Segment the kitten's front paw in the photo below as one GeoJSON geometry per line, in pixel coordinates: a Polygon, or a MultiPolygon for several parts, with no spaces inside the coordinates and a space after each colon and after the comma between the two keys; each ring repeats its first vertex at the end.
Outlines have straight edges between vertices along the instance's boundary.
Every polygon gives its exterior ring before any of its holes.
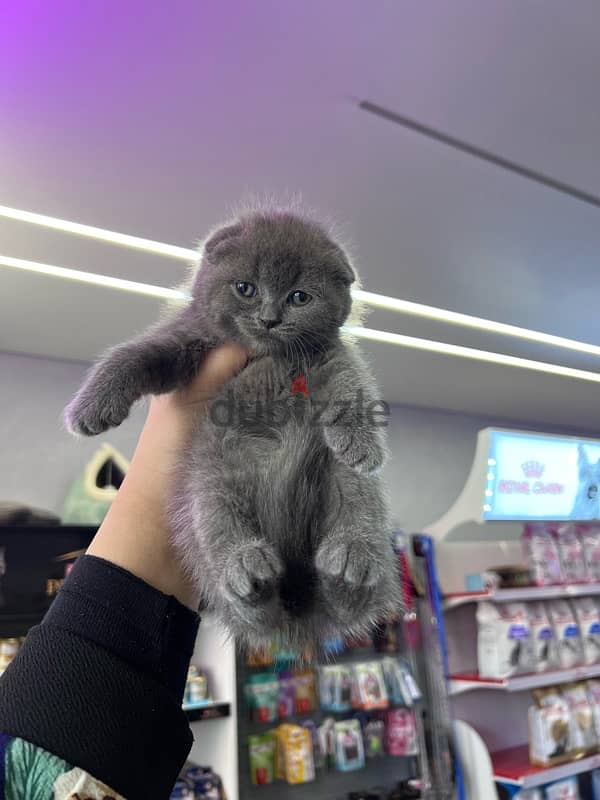
{"type": "Polygon", "coordinates": [[[353,429],[345,425],[331,425],[324,428],[326,442],[339,460],[363,474],[372,474],[378,471],[383,465],[386,455],[385,449],[377,437],[373,436],[372,432],[362,429],[353,429]]]}
{"type": "Polygon", "coordinates": [[[110,428],[119,426],[128,415],[130,406],[119,396],[105,397],[100,394],[91,398],[89,393],[84,395],[77,394],[66,408],[64,414],[65,425],[71,433],[87,436],[92,436],[102,433],[110,428]]]}
{"type": "Polygon", "coordinates": [[[242,545],[230,556],[224,572],[224,592],[230,599],[254,602],[259,599],[265,600],[271,597],[275,590],[277,582],[283,573],[283,566],[279,557],[271,545],[262,540],[255,540],[242,545]]]}

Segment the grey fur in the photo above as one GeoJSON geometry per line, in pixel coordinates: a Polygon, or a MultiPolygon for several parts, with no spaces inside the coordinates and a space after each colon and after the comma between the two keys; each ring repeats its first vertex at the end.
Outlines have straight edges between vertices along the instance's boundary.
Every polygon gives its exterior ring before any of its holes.
{"type": "Polygon", "coordinates": [[[253,356],[247,367],[223,388],[200,420],[179,464],[169,513],[175,540],[187,571],[202,589],[204,601],[242,643],[257,645],[277,634],[284,643],[299,647],[317,644],[326,636],[362,632],[397,605],[398,589],[384,490],[377,472],[387,456],[383,432],[364,408],[378,397],[375,383],[354,344],[341,338],[340,330],[351,309],[350,287],[356,276],[346,255],[321,226],[298,215],[282,211],[254,212],[217,231],[204,246],[202,264],[193,281],[191,302],[172,317],[132,341],[112,349],[97,363],[64,414],[71,431],[91,436],[123,422],[132,404],[143,395],[167,392],[191,380],[208,350],[223,341],[239,341],[253,356]],[[313,300],[298,308],[285,301],[295,289],[311,294],[313,300]],[[306,376],[309,397],[291,392],[291,383],[300,372],[306,376]],[[234,286],[241,280],[258,286],[256,297],[243,298],[234,286]]]}

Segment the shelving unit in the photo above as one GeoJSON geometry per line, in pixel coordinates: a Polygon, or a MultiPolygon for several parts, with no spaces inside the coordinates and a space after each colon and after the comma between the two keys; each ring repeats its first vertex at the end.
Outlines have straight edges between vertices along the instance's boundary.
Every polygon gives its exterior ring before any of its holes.
{"type": "Polygon", "coordinates": [[[183,709],[189,722],[194,722],[220,719],[231,716],[231,707],[230,703],[220,702],[213,702],[200,705],[184,705],[183,709]]]}
{"type": "Polygon", "coordinates": [[[530,764],[528,746],[522,745],[491,753],[492,765],[495,779],[499,781],[526,789],[532,789],[557,780],[584,773],[600,767],[600,754],[596,754],[570,762],[550,767],[537,767],[530,764]]]}
{"type": "MultiPolygon", "coordinates": [[[[600,664],[494,679],[482,678],[477,671],[477,636],[476,611],[478,602],[525,602],[600,595],[600,583],[584,583],[538,587],[534,586],[474,592],[462,591],[465,575],[522,562],[520,535],[523,525],[514,509],[521,509],[528,520],[545,520],[558,509],[555,492],[549,499],[540,489],[538,474],[529,485],[526,468],[533,460],[541,465],[543,480],[553,487],[561,485],[567,499],[559,518],[568,520],[578,484],[577,455],[581,440],[509,431],[480,431],[472,467],[462,492],[448,512],[424,531],[436,541],[436,552],[444,595],[444,622],[449,652],[448,692],[457,724],[457,751],[469,788],[468,800],[498,800],[494,781],[530,789],[600,767],[600,753],[548,768],[532,767],[529,758],[527,711],[531,701],[526,693],[532,689],[600,677],[600,664]],[[560,456],[551,458],[552,439],[557,439],[560,456]],[[498,442],[509,449],[499,455],[498,442]],[[510,496],[515,484],[518,488],[519,497],[510,496]],[[517,440],[525,443],[526,455],[520,445],[512,445],[517,440]]],[[[586,447],[600,448],[600,442],[585,441],[586,447]]]]}

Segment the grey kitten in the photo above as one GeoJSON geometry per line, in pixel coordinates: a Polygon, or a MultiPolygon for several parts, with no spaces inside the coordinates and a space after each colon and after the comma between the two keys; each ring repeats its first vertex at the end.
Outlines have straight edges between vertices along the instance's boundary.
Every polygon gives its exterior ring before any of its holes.
{"type": "Polygon", "coordinates": [[[578,462],[579,482],[578,489],[571,514],[571,518],[577,520],[587,520],[600,519],[600,459],[592,464],[589,459],[584,446],[580,444],[578,451],[578,462]]]}
{"type": "Polygon", "coordinates": [[[70,431],[92,436],[122,423],[134,402],[144,395],[168,392],[190,381],[210,349],[227,340],[241,343],[252,356],[247,366],[222,389],[200,420],[178,467],[169,520],[185,567],[201,589],[205,603],[244,644],[259,645],[276,636],[288,646],[318,645],[326,636],[361,633],[397,606],[397,575],[382,481],[377,473],[387,455],[374,382],[355,346],[341,338],[340,329],[349,314],[355,274],[344,251],[320,225],[290,212],[254,212],[215,232],[204,246],[201,265],[195,276],[189,304],[136,339],[111,349],[94,367],[64,414],[70,431]]]}

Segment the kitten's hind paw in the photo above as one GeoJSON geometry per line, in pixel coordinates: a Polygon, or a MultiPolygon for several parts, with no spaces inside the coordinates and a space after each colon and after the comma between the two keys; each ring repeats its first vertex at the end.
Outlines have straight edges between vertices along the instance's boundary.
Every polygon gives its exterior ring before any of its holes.
{"type": "Polygon", "coordinates": [[[324,541],[317,552],[315,563],[317,570],[324,576],[341,579],[350,586],[355,588],[375,586],[382,574],[382,569],[373,553],[372,549],[362,542],[341,540],[335,536],[324,541]]]}
{"type": "Polygon", "coordinates": [[[224,591],[230,600],[242,600],[246,602],[255,602],[259,600],[267,600],[273,595],[277,583],[283,572],[283,566],[279,557],[271,545],[263,540],[253,540],[242,545],[230,556],[224,572],[224,591]]]}
{"type": "Polygon", "coordinates": [[[102,433],[111,428],[119,426],[129,414],[129,405],[114,397],[105,401],[101,398],[90,399],[87,395],[76,395],[66,408],[64,412],[64,420],[67,430],[72,433],[87,436],[93,436],[102,433]]]}

